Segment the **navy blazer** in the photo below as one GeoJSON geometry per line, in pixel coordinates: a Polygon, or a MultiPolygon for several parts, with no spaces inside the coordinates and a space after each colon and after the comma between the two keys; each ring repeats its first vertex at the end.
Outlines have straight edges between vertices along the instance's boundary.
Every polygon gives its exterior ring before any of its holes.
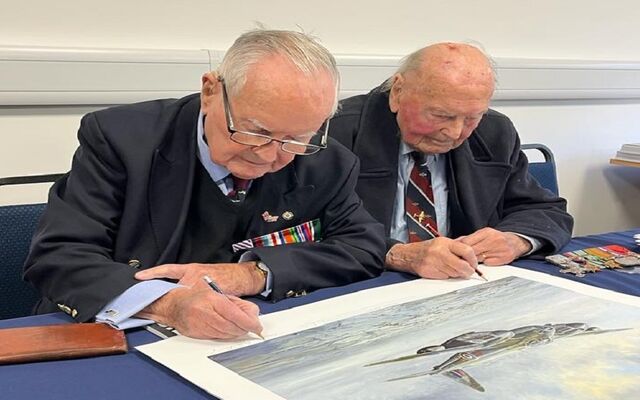
{"type": "MultiPolygon", "coordinates": [[[[139,260],[142,268],[176,262],[189,209],[196,164],[196,127],[201,98],[196,94],[177,100],[160,100],[111,108],[83,116],[78,135],[80,146],[75,153],[71,171],[51,188],[48,205],[34,237],[30,253],[25,265],[25,278],[33,283],[44,297],[37,307],[38,312],[49,312],[60,308],[81,321],[89,320],[111,300],[138,282],[133,276],[137,270],[128,265],[129,260],[139,260]]],[[[273,301],[322,287],[342,285],[378,275],[382,270],[385,249],[383,227],[367,213],[354,191],[358,174],[358,160],[336,141],[331,141],[327,149],[310,156],[299,156],[282,170],[262,177],[263,196],[256,200],[256,208],[277,216],[291,210],[295,217],[288,221],[283,218],[274,223],[266,222],[260,214],[251,218],[248,239],[319,218],[322,226],[322,241],[252,249],[254,253],[268,265],[273,275],[273,301]]]]}
{"type": "MultiPolygon", "coordinates": [[[[555,252],[570,240],[574,219],[566,212],[566,201],[540,186],[528,173],[528,161],[520,149],[519,137],[511,121],[506,116],[490,109],[470,137],[460,146],[447,153],[447,175],[449,194],[450,237],[469,234],[483,227],[492,227],[499,230],[520,233],[541,240],[543,246],[537,254],[555,252]]],[[[361,170],[356,190],[371,214],[385,226],[387,236],[389,235],[396,192],[400,139],[396,116],[389,108],[389,92],[377,88],[366,94],[342,100],[339,114],[331,120],[330,135],[350,149],[360,158],[361,170]]],[[[387,247],[393,245],[394,241],[387,239],[387,247]]]]}

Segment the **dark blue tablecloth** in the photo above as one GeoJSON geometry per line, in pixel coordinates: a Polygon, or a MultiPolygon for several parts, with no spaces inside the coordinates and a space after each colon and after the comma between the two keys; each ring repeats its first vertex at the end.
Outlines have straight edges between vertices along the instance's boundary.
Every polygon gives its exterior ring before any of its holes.
{"type": "MultiPolygon", "coordinates": [[[[569,279],[575,281],[631,295],[640,296],[640,275],[621,272],[618,270],[601,270],[600,272],[587,274],[583,277],[577,277],[574,275],[561,273],[557,266],[538,260],[524,260],[514,261],[514,265],[519,267],[569,279]]],[[[633,239],[633,235],[640,233],[640,228],[621,232],[612,232],[603,234],[586,236],[573,238],[570,243],[561,250],[561,252],[572,251],[585,248],[594,247],[599,247],[612,244],[622,245],[630,250],[640,253],[640,246],[636,245],[633,239]]]]}
{"type": "MultiPolygon", "coordinates": [[[[208,394],[166,368],[149,359],[134,349],[135,346],[156,341],[157,337],[141,328],[127,333],[130,350],[127,354],[93,358],[0,366],[0,398],[13,400],[42,399],[89,399],[93,400],[108,399],[169,399],[173,400],[212,399],[208,394]]],[[[581,278],[559,273],[557,267],[538,260],[522,260],[514,264],[520,267],[559,276],[592,285],[640,296],[640,275],[633,275],[607,270],[581,278]]],[[[405,281],[414,278],[404,274],[387,272],[380,277],[338,288],[323,289],[302,297],[285,300],[275,304],[257,300],[263,314],[273,312],[328,298],[369,288],[405,281]]],[[[638,230],[574,238],[564,251],[610,244],[619,244],[636,251],[640,250],[633,242],[632,235],[640,232],[638,230]]],[[[62,313],[58,313],[0,321],[0,328],[42,325],[72,322],[71,318],[62,313]]]]}

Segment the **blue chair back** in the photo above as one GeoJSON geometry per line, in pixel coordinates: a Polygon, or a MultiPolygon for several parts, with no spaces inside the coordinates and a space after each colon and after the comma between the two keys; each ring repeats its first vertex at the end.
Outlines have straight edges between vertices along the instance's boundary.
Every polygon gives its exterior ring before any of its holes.
{"type": "Polygon", "coordinates": [[[533,150],[541,152],[544,157],[544,162],[529,162],[529,172],[538,182],[541,186],[549,190],[557,196],[559,193],[555,162],[553,154],[547,146],[540,144],[535,143],[531,144],[521,144],[521,150],[533,150]]]}
{"type": "MultiPolygon", "coordinates": [[[[0,319],[13,318],[30,315],[35,304],[39,298],[37,291],[29,284],[22,280],[23,265],[28,254],[32,237],[40,217],[46,205],[42,204],[31,204],[0,206],[0,319]]],[[[46,175],[23,177],[0,178],[0,186],[18,184],[48,182],[53,181],[63,174],[46,175]]]]}
{"type": "Polygon", "coordinates": [[[27,205],[0,206],[0,300],[0,319],[11,318],[30,315],[32,309],[39,297],[35,289],[30,285],[22,280],[23,265],[27,256],[33,233],[46,204],[29,204],[27,205]]]}

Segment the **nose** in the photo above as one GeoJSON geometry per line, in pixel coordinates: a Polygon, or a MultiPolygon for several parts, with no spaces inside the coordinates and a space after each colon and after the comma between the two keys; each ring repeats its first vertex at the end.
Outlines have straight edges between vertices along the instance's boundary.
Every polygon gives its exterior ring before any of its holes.
{"type": "Polygon", "coordinates": [[[258,147],[254,149],[254,153],[258,155],[261,160],[267,162],[272,162],[276,160],[280,148],[280,144],[275,141],[271,141],[273,142],[258,147]]]}
{"type": "Polygon", "coordinates": [[[442,133],[451,139],[456,140],[461,136],[464,126],[464,118],[457,117],[454,119],[452,119],[445,124],[445,126],[441,129],[441,133],[442,133]]]}

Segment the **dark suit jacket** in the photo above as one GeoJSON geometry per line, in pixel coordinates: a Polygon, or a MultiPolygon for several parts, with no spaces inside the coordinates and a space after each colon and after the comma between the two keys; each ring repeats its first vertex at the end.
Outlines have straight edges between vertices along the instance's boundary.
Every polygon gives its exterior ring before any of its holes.
{"type": "MultiPolygon", "coordinates": [[[[528,173],[528,161],[520,149],[519,137],[511,121],[505,116],[490,109],[467,141],[447,154],[449,200],[450,236],[455,237],[471,233],[483,227],[492,227],[499,230],[520,233],[541,240],[544,245],[539,253],[555,252],[570,239],[573,223],[572,217],[566,213],[566,202],[540,186],[528,173]]],[[[384,225],[389,236],[396,191],[400,137],[395,115],[389,110],[388,93],[377,88],[367,94],[346,99],[341,102],[341,112],[331,120],[330,134],[351,150],[360,158],[361,170],[356,190],[371,214],[384,225]]],[[[395,242],[389,239],[386,246],[390,246],[395,242]]]]}
{"type": "MultiPolygon", "coordinates": [[[[74,156],[71,171],[51,188],[47,208],[35,235],[25,267],[25,277],[39,289],[44,298],[38,308],[39,312],[63,309],[81,321],[90,319],[111,300],[137,282],[133,276],[136,270],[127,264],[130,259],[140,260],[143,269],[176,261],[189,208],[196,162],[196,126],[200,103],[198,94],[178,100],[160,100],[102,110],[83,117],[78,135],[80,146],[74,156]]],[[[256,200],[258,209],[276,216],[291,210],[295,216],[290,222],[281,217],[276,223],[266,223],[260,214],[252,218],[247,238],[256,237],[317,218],[321,219],[323,241],[254,249],[254,253],[269,266],[273,274],[272,298],[276,300],[322,287],[341,285],[379,275],[382,269],[384,253],[384,229],[366,212],[354,191],[358,173],[357,158],[334,140],[327,149],[311,156],[300,156],[280,171],[260,177],[265,196],[256,200]]]]}

